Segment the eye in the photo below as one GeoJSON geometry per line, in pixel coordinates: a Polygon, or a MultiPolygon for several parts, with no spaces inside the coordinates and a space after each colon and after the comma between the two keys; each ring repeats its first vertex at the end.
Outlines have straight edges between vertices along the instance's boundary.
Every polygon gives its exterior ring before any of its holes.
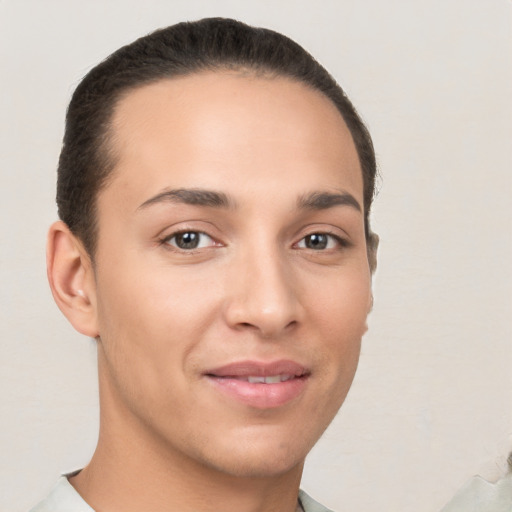
{"type": "Polygon", "coordinates": [[[165,238],[162,242],[182,250],[191,250],[209,247],[216,245],[215,241],[210,236],[203,232],[197,231],[185,231],[177,233],[165,238]]]}
{"type": "Polygon", "coordinates": [[[297,245],[298,248],[303,248],[320,251],[322,250],[331,249],[344,245],[342,240],[338,237],[330,234],[324,233],[313,233],[306,236],[299,241],[297,245]]]}

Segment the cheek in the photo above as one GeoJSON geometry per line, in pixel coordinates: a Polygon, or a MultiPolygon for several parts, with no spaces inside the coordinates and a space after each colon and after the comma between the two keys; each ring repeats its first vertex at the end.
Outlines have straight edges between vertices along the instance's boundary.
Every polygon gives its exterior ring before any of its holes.
{"type": "MultiPolygon", "coordinates": [[[[104,360],[102,376],[107,397],[121,408],[129,410],[134,417],[151,418],[152,423],[159,424],[170,416],[169,411],[182,407],[181,400],[186,394],[187,384],[183,368],[188,355],[198,343],[200,327],[191,321],[194,310],[182,295],[172,294],[172,289],[163,279],[154,279],[146,275],[143,286],[137,284],[135,276],[130,280],[110,279],[100,283],[98,301],[100,320],[101,356],[104,360]]],[[[185,298],[193,298],[190,289],[185,298]]]]}
{"type": "Polygon", "coordinates": [[[324,372],[324,387],[331,390],[332,406],[336,409],[344,399],[353,379],[358,363],[361,345],[361,339],[366,331],[366,321],[371,302],[371,292],[369,272],[362,265],[360,270],[356,269],[328,282],[324,283],[325,287],[317,287],[311,290],[310,313],[316,318],[315,327],[319,335],[317,349],[323,365],[330,370],[324,372]]]}
{"type": "Polygon", "coordinates": [[[338,276],[334,276],[322,283],[324,285],[311,287],[309,294],[311,299],[309,307],[317,319],[317,321],[329,335],[329,339],[337,339],[343,345],[342,341],[360,339],[366,330],[366,321],[371,305],[371,283],[369,273],[363,265],[362,268],[342,273],[338,276]]]}
{"type": "Polygon", "coordinates": [[[200,341],[201,336],[211,322],[214,315],[217,299],[214,292],[215,288],[206,287],[202,279],[195,278],[189,273],[162,267],[137,265],[136,261],[132,260],[102,269],[98,274],[97,294],[100,333],[106,356],[115,360],[116,370],[134,374],[137,380],[151,381],[156,385],[158,380],[163,380],[171,368],[181,368],[187,356],[200,341]]]}

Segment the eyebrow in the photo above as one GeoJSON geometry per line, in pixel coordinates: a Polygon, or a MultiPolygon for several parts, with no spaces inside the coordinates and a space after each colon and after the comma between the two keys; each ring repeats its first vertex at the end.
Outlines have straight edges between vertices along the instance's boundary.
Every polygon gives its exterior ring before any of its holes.
{"type": "MultiPolygon", "coordinates": [[[[141,204],[136,210],[144,209],[154,204],[169,203],[178,203],[199,206],[219,208],[232,208],[237,205],[226,193],[196,188],[191,189],[181,188],[179,189],[171,189],[165,190],[150,198],[141,204]]],[[[349,193],[345,192],[336,193],[315,191],[301,196],[297,202],[298,208],[302,210],[323,210],[338,206],[349,206],[362,213],[361,206],[354,196],[349,193]]]]}
{"type": "Polygon", "coordinates": [[[325,192],[314,192],[301,196],[298,200],[298,208],[301,209],[322,210],[331,208],[335,206],[349,206],[362,213],[362,209],[360,203],[356,200],[354,196],[346,192],[335,193],[325,192]]]}
{"type": "Polygon", "coordinates": [[[195,188],[191,189],[180,188],[176,189],[165,190],[147,200],[138,207],[137,210],[144,209],[152,205],[162,203],[177,203],[218,208],[230,208],[234,206],[233,202],[225,193],[195,188]]]}

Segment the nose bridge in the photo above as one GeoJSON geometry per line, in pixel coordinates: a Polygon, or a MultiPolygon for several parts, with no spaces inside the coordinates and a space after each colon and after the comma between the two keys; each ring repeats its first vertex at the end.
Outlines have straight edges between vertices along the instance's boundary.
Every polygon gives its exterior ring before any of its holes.
{"type": "Polygon", "coordinates": [[[280,332],[298,321],[299,304],[291,269],[287,264],[285,256],[276,243],[269,242],[254,244],[237,254],[236,259],[231,269],[230,283],[230,291],[228,295],[227,314],[228,323],[233,327],[250,327],[256,330],[264,337],[278,336],[280,332]]]}

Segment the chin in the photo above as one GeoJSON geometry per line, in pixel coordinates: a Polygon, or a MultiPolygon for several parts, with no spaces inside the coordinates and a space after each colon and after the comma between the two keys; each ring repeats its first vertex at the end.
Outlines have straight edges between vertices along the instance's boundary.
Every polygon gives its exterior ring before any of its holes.
{"type": "Polygon", "coordinates": [[[276,477],[297,471],[300,473],[306,456],[312,446],[301,443],[279,442],[281,443],[270,442],[262,436],[261,440],[236,443],[230,443],[232,445],[214,453],[203,453],[203,461],[211,468],[226,474],[241,478],[265,478],[276,477]]]}
{"type": "Polygon", "coordinates": [[[236,460],[224,461],[216,461],[214,468],[223,473],[239,478],[255,478],[253,479],[275,478],[296,471],[302,471],[302,467],[304,463],[304,458],[300,458],[294,457],[289,460],[285,459],[277,459],[274,457],[263,459],[261,457],[256,460],[252,457],[242,453],[236,460]]]}

